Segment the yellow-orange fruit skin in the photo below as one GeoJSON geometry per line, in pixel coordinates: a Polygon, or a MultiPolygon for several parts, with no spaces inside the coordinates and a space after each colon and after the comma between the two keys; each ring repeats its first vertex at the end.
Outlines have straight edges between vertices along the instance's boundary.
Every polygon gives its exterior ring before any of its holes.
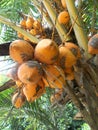
{"type": "Polygon", "coordinates": [[[21,27],[25,29],[26,27],[26,20],[24,19],[20,21],[20,23],[21,27]]]}
{"type": "Polygon", "coordinates": [[[66,5],[66,4],[65,0],[61,0],[61,3],[64,8],[68,7],[66,5]]]}
{"type": "Polygon", "coordinates": [[[42,79],[45,85],[45,87],[49,87],[49,83],[47,82],[47,78],[46,80],[44,76],[43,75],[42,79]]]}
{"type": "Polygon", "coordinates": [[[69,13],[66,11],[62,11],[58,16],[58,22],[61,24],[67,24],[69,22],[70,18],[69,13]]]}
{"type": "Polygon", "coordinates": [[[30,31],[30,35],[31,34],[34,36],[39,34],[38,31],[39,30],[31,29],[30,31]]]}
{"type": "Polygon", "coordinates": [[[69,67],[71,68],[65,68],[65,70],[64,71],[66,80],[73,80],[75,78],[74,71],[73,67],[69,67]]]}
{"type": "Polygon", "coordinates": [[[88,42],[88,52],[91,54],[98,54],[98,34],[96,34],[92,36],[88,42]]]}
{"type": "Polygon", "coordinates": [[[29,61],[28,61],[24,63],[19,67],[18,72],[18,76],[20,80],[24,83],[29,84],[33,84],[34,82],[34,84],[38,82],[41,78],[43,74],[43,71],[40,64],[36,61],[31,61],[33,60],[29,61]]]}
{"type": "Polygon", "coordinates": [[[32,29],[34,21],[35,20],[31,17],[28,17],[26,23],[26,28],[30,30],[31,29],[32,29]]]}
{"type": "Polygon", "coordinates": [[[73,72],[66,74],[66,78],[65,76],[66,80],[74,80],[75,78],[74,72],[73,72]]]}
{"type": "Polygon", "coordinates": [[[16,85],[16,87],[21,89],[24,85],[19,79],[15,81],[16,85]]]}
{"type": "Polygon", "coordinates": [[[41,25],[39,21],[37,20],[35,20],[33,24],[33,28],[36,29],[40,30],[41,29],[41,25]]]}
{"type": "Polygon", "coordinates": [[[17,93],[19,92],[15,93],[12,97],[12,104],[17,108],[23,107],[21,106],[24,104],[25,100],[25,95],[24,97],[23,93],[17,93]]]}
{"type": "Polygon", "coordinates": [[[45,88],[44,84],[42,80],[41,80],[36,84],[29,84],[31,85],[27,84],[25,85],[23,89],[23,92],[26,97],[27,101],[32,102],[41,96],[41,95],[45,93],[45,88]]]}
{"type": "Polygon", "coordinates": [[[69,67],[71,68],[65,68],[64,72],[68,74],[72,73],[74,71],[73,67],[69,67]]]}
{"type": "Polygon", "coordinates": [[[23,38],[23,35],[21,33],[17,32],[17,36],[20,38],[23,38]]]}
{"type": "Polygon", "coordinates": [[[76,44],[69,42],[65,42],[66,49],[67,47],[74,55],[78,60],[81,56],[81,53],[79,48],[76,44]]]}
{"type": "Polygon", "coordinates": [[[43,39],[36,45],[34,54],[35,58],[36,59],[41,62],[44,63],[48,64],[52,64],[56,62],[58,58],[59,54],[59,52],[58,47],[56,43],[50,39],[43,39]]]}
{"type": "Polygon", "coordinates": [[[64,72],[61,68],[61,67],[56,66],[52,65],[47,65],[44,69],[45,73],[44,78],[48,80],[46,80],[46,85],[47,85],[52,88],[64,88],[62,87],[66,86],[66,84],[64,72]]]}
{"type": "Polygon", "coordinates": [[[16,40],[14,41],[10,44],[9,50],[10,56],[14,61],[15,61],[21,64],[22,63],[28,60],[33,59],[34,54],[34,50],[32,46],[30,45],[31,44],[26,41],[22,40],[16,40]]]}
{"type": "Polygon", "coordinates": [[[59,49],[59,53],[58,64],[59,64],[61,68],[65,70],[66,68],[70,68],[71,67],[75,64],[76,64],[77,59],[76,58],[68,48],[65,47],[67,46],[60,46],[59,49]]]}

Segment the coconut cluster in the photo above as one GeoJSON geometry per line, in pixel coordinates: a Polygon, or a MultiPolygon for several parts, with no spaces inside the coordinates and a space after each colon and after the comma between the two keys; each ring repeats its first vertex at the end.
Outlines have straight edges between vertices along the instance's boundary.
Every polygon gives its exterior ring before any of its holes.
{"type": "Polygon", "coordinates": [[[9,49],[10,57],[15,61],[16,65],[8,72],[8,76],[16,82],[17,90],[13,95],[12,97],[12,101],[13,105],[17,108],[19,108],[26,102],[24,101],[32,102],[39,98],[46,92],[44,88],[49,87],[53,89],[57,89],[62,90],[65,86],[66,88],[66,80],[73,80],[74,78],[74,71],[73,67],[81,56],[79,47],[73,43],[69,42],[68,42],[63,45],[58,46],[52,39],[41,39],[35,47],[34,47],[28,42],[24,40],[16,40],[11,43],[9,49]]]}
{"type": "MultiPolygon", "coordinates": [[[[45,37],[44,29],[41,24],[41,22],[37,20],[30,16],[27,16],[21,20],[19,26],[23,29],[29,33],[34,36],[37,36],[39,38],[45,37]]],[[[18,32],[17,33],[18,37],[27,41],[31,41],[28,39],[29,38],[25,36],[18,32]]]]}

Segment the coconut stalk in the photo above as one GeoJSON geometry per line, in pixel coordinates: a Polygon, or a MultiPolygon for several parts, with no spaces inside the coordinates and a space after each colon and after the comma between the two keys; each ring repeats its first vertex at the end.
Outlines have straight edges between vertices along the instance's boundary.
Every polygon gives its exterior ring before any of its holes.
{"type": "Polygon", "coordinates": [[[32,1],[34,5],[38,10],[40,13],[41,15],[41,12],[43,16],[42,17],[46,20],[50,27],[53,27],[53,24],[49,16],[46,15],[48,15],[46,11],[43,9],[41,9],[41,8],[38,1],[34,0],[32,0],[32,1]]]}
{"type": "Polygon", "coordinates": [[[68,11],[70,15],[72,26],[74,24],[73,28],[75,33],[76,38],[80,47],[83,48],[83,49],[85,52],[86,57],[88,58],[91,56],[87,53],[88,51],[88,45],[87,47],[88,41],[87,34],[85,32],[82,22],[81,18],[80,18],[76,8],[74,4],[74,0],[66,0],[66,3],[68,11]],[[75,21],[75,25],[74,23],[75,21]]]}
{"type": "Polygon", "coordinates": [[[92,119],[90,114],[88,110],[83,106],[81,102],[75,94],[73,90],[69,84],[68,82],[65,88],[65,92],[66,90],[68,94],[73,102],[80,111],[81,112],[83,116],[85,121],[91,126],[92,130],[96,130],[97,126],[96,128],[96,122],[92,121],[94,120],[92,119]]]}
{"type": "Polygon", "coordinates": [[[43,0],[42,2],[48,13],[57,31],[62,41],[64,41],[66,38],[66,42],[67,41],[71,40],[71,37],[69,36],[67,36],[67,31],[65,27],[63,25],[59,24],[58,20],[57,19],[57,15],[56,11],[52,8],[51,3],[50,4],[49,0],[43,0]]]}
{"type": "Polygon", "coordinates": [[[16,31],[20,33],[29,39],[32,43],[33,44],[37,44],[39,41],[39,39],[38,39],[30,34],[30,33],[27,32],[23,29],[13,23],[8,19],[3,17],[4,16],[0,16],[0,22],[11,27],[12,28],[16,31]]]}

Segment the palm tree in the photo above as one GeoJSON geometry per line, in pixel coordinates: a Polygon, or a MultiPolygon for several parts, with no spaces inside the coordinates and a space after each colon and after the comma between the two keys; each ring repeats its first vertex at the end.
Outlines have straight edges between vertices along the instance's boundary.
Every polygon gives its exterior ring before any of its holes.
{"type": "MultiPolygon", "coordinates": [[[[60,12],[65,9],[61,5],[61,1],[59,0],[58,1],[52,0],[50,2],[47,0],[40,1],[38,0],[18,1],[6,0],[1,0],[0,5],[0,22],[4,24],[0,24],[1,40],[0,38],[1,43],[7,43],[0,45],[0,50],[2,50],[0,53],[1,56],[9,55],[9,46],[12,40],[18,39],[17,35],[17,31],[21,33],[22,35],[27,36],[30,41],[37,44],[40,39],[37,37],[31,35],[27,32],[22,29],[18,26],[20,21],[25,17],[29,15],[39,20],[45,26],[46,30],[45,34],[48,38],[52,38],[58,43],[68,41],[75,41],[80,47],[84,51],[83,55],[83,59],[79,60],[79,65],[73,66],[79,71],[75,71],[76,78],[71,83],[67,82],[67,86],[65,91],[70,98],[68,101],[68,107],[74,108],[72,104],[70,104],[70,99],[82,114],[84,119],[90,126],[93,130],[98,128],[97,123],[97,106],[98,106],[96,93],[97,93],[97,66],[92,65],[90,61],[91,55],[87,53],[88,47],[87,48],[88,41],[87,36],[88,34],[93,35],[97,32],[98,17],[97,6],[97,0],[91,1],[93,0],[76,0],[74,3],[74,0],[70,0],[66,1],[67,9],[70,15],[71,21],[67,26],[62,25],[58,23],[57,17],[60,12]],[[83,75],[82,80],[82,84],[80,83],[81,75],[83,75]],[[75,93],[77,88],[78,93],[79,94],[75,93]],[[95,89],[92,84],[96,85],[95,89]],[[46,28],[48,26],[53,29],[46,28]],[[95,104],[92,107],[91,104],[95,104]],[[83,92],[81,91],[83,87],[83,92]],[[74,84],[74,87],[71,85],[74,84]],[[47,32],[48,29],[48,34],[47,32]]],[[[28,130],[33,128],[38,130],[43,129],[51,130],[68,129],[69,125],[64,125],[65,120],[67,123],[65,112],[66,108],[65,101],[62,108],[58,109],[58,104],[55,104],[55,109],[50,108],[46,107],[50,105],[49,99],[50,95],[55,90],[48,90],[46,95],[37,101],[32,103],[28,103],[21,109],[17,110],[12,107],[11,112],[10,121],[9,118],[10,113],[5,119],[8,129],[24,129],[24,125],[22,125],[18,122],[20,124],[13,125],[13,121],[20,119],[20,122],[24,122],[24,119],[29,116],[25,122],[26,128],[28,130]],[[8,123],[11,122],[8,127],[8,123]],[[21,127],[16,128],[20,125],[21,127]],[[62,112],[59,110],[62,109],[62,112]]],[[[14,90],[14,88],[9,90],[4,91],[0,96],[2,101],[8,102],[6,107],[6,111],[11,104],[10,99],[6,98],[8,93],[9,96],[14,90]]],[[[8,80],[7,84],[13,86],[15,85],[11,79],[11,85],[8,80]]],[[[6,90],[5,84],[2,87],[6,90]]],[[[1,106],[5,103],[1,101],[1,106]]],[[[3,122],[2,128],[5,122],[3,122]]],[[[1,110],[5,112],[5,111],[3,109],[1,110]]],[[[72,115],[72,116],[76,113],[73,113],[72,115]]]]}

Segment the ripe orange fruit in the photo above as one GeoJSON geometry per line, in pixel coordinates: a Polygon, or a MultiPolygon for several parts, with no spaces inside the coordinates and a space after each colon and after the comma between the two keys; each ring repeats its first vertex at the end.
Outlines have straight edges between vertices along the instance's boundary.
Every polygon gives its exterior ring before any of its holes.
{"type": "Polygon", "coordinates": [[[48,64],[52,64],[56,62],[58,58],[59,54],[59,52],[58,47],[56,43],[50,39],[43,39],[36,45],[35,50],[35,54],[34,52],[35,59],[36,59],[41,62],[44,63],[48,64]]]}
{"type": "Polygon", "coordinates": [[[75,55],[73,55],[73,53],[65,46],[60,46],[59,48],[59,52],[58,65],[60,65],[60,67],[64,70],[67,68],[69,68],[73,66],[75,63],[76,65],[76,60],[77,62],[75,55]]]}
{"type": "Polygon", "coordinates": [[[26,24],[26,28],[30,30],[31,29],[32,29],[34,21],[34,19],[33,18],[29,16],[27,19],[26,24]]]}
{"type": "Polygon", "coordinates": [[[93,35],[90,39],[88,43],[88,52],[91,54],[98,54],[98,34],[94,34],[96,35],[93,35]]]}
{"type": "Polygon", "coordinates": [[[12,59],[19,63],[22,63],[28,60],[33,59],[34,50],[32,46],[31,46],[29,42],[22,40],[17,40],[13,41],[10,45],[9,50],[10,55],[12,59]]]}
{"type": "Polygon", "coordinates": [[[34,29],[31,29],[30,31],[30,35],[31,34],[34,36],[39,34],[38,30],[34,29]]]}
{"type": "Polygon", "coordinates": [[[81,53],[79,48],[76,44],[69,42],[65,42],[66,49],[67,47],[74,55],[78,60],[81,56],[81,53]]]}
{"type": "Polygon", "coordinates": [[[12,97],[12,104],[17,108],[23,107],[21,106],[23,105],[25,101],[25,97],[23,93],[16,92],[12,97]]]}
{"type": "Polygon", "coordinates": [[[64,72],[68,74],[69,74],[74,71],[73,68],[74,67],[69,67],[71,68],[65,68],[64,72]]]}
{"type": "Polygon", "coordinates": [[[66,84],[64,72],[59,66],[51,65],[46,65],[44,68],[45,76],[44,74],[44,78],[47,80],[44,80],[45,84],[52,88],[63,88],[66,84]]]}
{"type": "Polygon", "coordinates": [[[17,32],[17,36],[20,38],[23,38],[24,37],[21,33],[17,32]]]}
{"type": "Polygon", "coordinates": [[[40,30],[41,26],[41,23],[37,20],[35,20],[33,24],[33,28],[36,29],[40,30]]]}
{"type": "Polygon", "coordinates": [[[67,24],[69,22],[70,18],[69,13],[66,11],[62,11],[58,16],[58,22],[61,24],[67,24]]]}
{"type": "Polygon", "coordinates": [[[26,62],[21,65],[20,66],[18,70],[18,76],[21,81],[26,84],[34,84],[38,82],[41,78],[43,74],[43,71],[41,65],[36,61],[31,61],[33,60],[29,61],[26,62]]]}
{"type": "Polygon", "coordinates": [[[73,68],[72,67],[71,68],[67,68],[64,70],[66,77],[65,75],[66,80],[73,80],[75,77],[73,68]]]}
{"type": "Polygon", "coordinates": [[[22,88],[24,85],[19,79],[15,81],[17,89],[18,88],[22,88]]]}
{"type": "Polygon", "coordinates": [[[42,79],[45,85],[45,87],[49,87],[49,83],[48,83],[46,78],[43,76],[42,79]]]}
{"type": "Polygon", "coordinates": [[[25,29],[26,27],[26,20],[24,19],[20,21],[20,23],[21,27],[25,29]]]}
{"type": "Polygon", "coordinates": [[[65,75],[67,76],[65,77],[67,81],[68,80],[74,80],[75,78],[74,72],[70,73],[65,75]]]}
{"type": "Polygon", "coordinates": [[[26,84],[24,88],[23,87],[23,92],[26,97],[27,101],[31,102],[35,100],[40,97],[44,92],[45,94],[45,88],[44,84],[42,80],[41,80],[36,84],[26,84]]]}

